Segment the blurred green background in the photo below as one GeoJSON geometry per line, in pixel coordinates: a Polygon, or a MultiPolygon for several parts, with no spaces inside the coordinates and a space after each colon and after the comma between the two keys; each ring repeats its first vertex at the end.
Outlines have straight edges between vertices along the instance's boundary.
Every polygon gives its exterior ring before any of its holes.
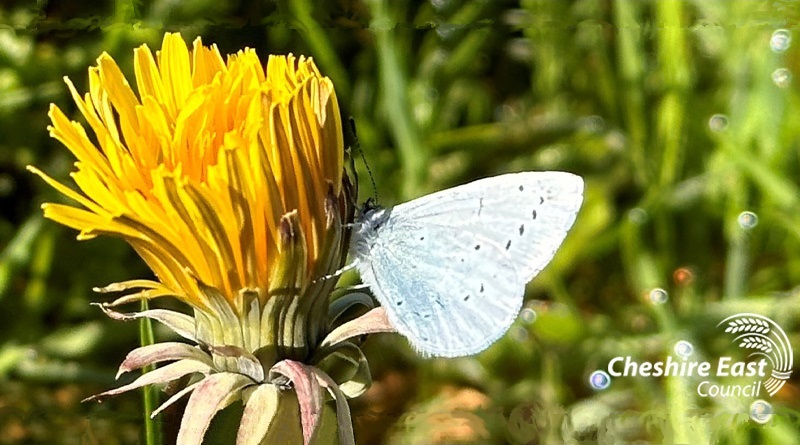
{"type": "MultiPolygon", "coordinates": [[[[66,183],[74,159],[46,133],[48,103],[55,102],[74,119],[80,119],[61,77],[68,76],[85,92],[88,68],[103,50],[111,54],[132,81],[132,49],[144,42],[157,49],[165,31],[180,31],[187,42],[198,36],[229,54],[249,45],[265,55],[290,52],[313,56],[322,72],[333,79],[344,114],[353,117],[382,202],[389,205],[479,177],[521,170],[569,170],[585,177],[586,200],[574,227],[553,263],[529,286],[525,311],[506,337],[476,358],[420,360],[397,335],[372,337],[366,345],[375,381],[372,389],[353,403],[357,440],[364,444],[499,443],[520,444],[597,443],[800,444],[800,367],[775,397],[761,393],[776,415],[764,426],[747,419],[753,397],[705,398],[696,394],[698,380],[690,378],[616,378],[606,390],[592,390],[587,377],[620,354],[641,361],[665,360],[679,339],[693,343],[694,359],[714,361],[725,355],[743,361],[747,355],[716,324],[732,314],[751,311],[771,318],[784,328],[796,350],[800,350],[800,93],[792,73],[800,73],[800,5],[798,1],[730,0],[658,1],[616,0],[433,1],[319,0],[244,2],[209,0],[182,3],[170,1],[31,2],[3,1],[0,15],[0,443],[136,444],[141,438],[141,397],[131,393],[105,402],[81,404],[79,400],[114,385],[113,374],[125,354],[137,344],[137,325],[110,321],[88,303],[100,299],[91,288],[151,274],[129,247],[115,238],[77,243],[74,231],[42,219],[39,203],[63,199],[23,169],[31,163],[66,183]]],[[[362,201],[372,193],[367,171],[359,160],[362,201]]],[[[747,384],[753,379],[727,379],[720,383],[747,384]]]]}

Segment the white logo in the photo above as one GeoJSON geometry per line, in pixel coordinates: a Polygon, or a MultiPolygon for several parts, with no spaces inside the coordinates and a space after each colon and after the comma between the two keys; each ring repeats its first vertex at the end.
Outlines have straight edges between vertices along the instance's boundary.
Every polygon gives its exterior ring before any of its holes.
{"type": "Polygon", "coordinates": [[[793,352],[787,336],[781,327],[768,317],[752,313],[740,313],[725,318],[717,326],[724,326],[724,332],[731,335],[732,344],[750,352],[744,360],[740,361],[731,356],[722,356],[708,361],[698,357],[691,342],[682,339],[674,345],[673,353],[658,361],[638,361],[634,356],[616,356],[609,361],[606,370],[597,370],[590,375],[589,384],[596,390],[603,390],[610,386],[614,378],[627,377],[652,378],[671,377],[688,378],[696,381],[701,380],[697,385],[697,394],[702,397],[760,397],[763,389],[773,397],[791,376],[793,364],[793,352]],[[726,383],[725,380],[732,377],[739,380],[726,383]]]}
{"type": "Polygon", "coordinates": [[[718,326],[726,324],[725,332],[735,335],[732,341],[741,348],[753,351],[747,357],[759,357],[765,358],[770,362],[772,369],[769,379],[764,383],[764,387],[772,397],[785,384],[786,380],[790,377],[793,365],[793,357],[792,348],[787,336],[780,326],[770,319],[761,315],[749,313],[743,313],[728,317],[720,322],[718,326]]]}

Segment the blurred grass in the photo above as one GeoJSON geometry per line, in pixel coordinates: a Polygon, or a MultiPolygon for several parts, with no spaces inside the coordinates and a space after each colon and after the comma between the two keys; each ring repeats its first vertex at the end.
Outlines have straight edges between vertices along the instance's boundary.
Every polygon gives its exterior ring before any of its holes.
{"type": "MultiPolygon", "coordinates": [[[[606,391],[592,392],[586,377],[618,354],[652,361],[668,355],[677,339],[692,341],[699,357],[742,356],[715,327],[724,317],[741,312],[757,312],[778,322],[800,350],[800,228],[799,195],[800,97],[795,81],[777,85],[772,76],[779,67],[800,73],[800,47],[795,40],[785,52],[770,51],[771,33],[784,27],[798,40],[799,2],[755,0],[652,1],[528,0],[509,2],[442,0],[423,2],[282,0],[277,2],[172,2],[157,0],[86,3],[3,2],[0,12],[0,298],[0,443],[138,443],[143,437],[141,399],[122,397],[103,404],[79,404],[79,400],[108,386],[123,355],[138,343],[137,326],[110,322],[89,306],[91,287],[150,274],[130,250],[117,240],[75,241],[75,233],[41,220],[38,203],[61,199],[23,170],[31,162],[64,181],[74,160],[46,134],[48,104],[52,101],[77,118],[61,78],[66,75],[85,91],[86,69],[103,50],[111,53],[132,80],[131,49],[145,42],[156,49],[165,30],[179,30],[188,41],[198,35],[229,53],[250,45],[261,54],[294,52],[313,56],[335,83],[343,110],[353,116],[382,201],[388,205],[478,177],[519,170],[570,170],[587,178],[586,200],[575,227],[555,260],[528,288],[535,323],[520,322],[498,344],[476,358],[419,361],[397,336],[378,336],[367,343],[376,385],[354,405],[359,443],[655,443],[800,444],[798,372],[771,401],[778,415],[764,428],[746,420],[749,398],[705,399],[697,396],[691,379],[617,379],[606,391]],[[656,286],[669,292],[667,303],[653,306],[645,296],[656,286]],[[749,230],[737,222],[742,211],[755,212],[759,223],[749,230]]],[[[359,164],[362,198],[371,194],[366,169],[359,164]]]]}

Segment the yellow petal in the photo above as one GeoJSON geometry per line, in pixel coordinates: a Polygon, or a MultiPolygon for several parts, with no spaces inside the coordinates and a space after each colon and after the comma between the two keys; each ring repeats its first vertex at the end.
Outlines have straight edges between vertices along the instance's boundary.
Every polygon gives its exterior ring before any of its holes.
{"type": "Polygon", "coordinates": [[[167,33],[155,55],[145,44],[133,51],[136,92],[116,62],[106,53],[88,70],[89,92],[81,94],[67,78],[67,86],[90,132],[52,105],[50,133],[77,157],[77,170],[71,175],[79,191],[68,188],[36,169],[30,168],[56,190],[75,201],[77,207],[50,205],[45,207],[46,216],[80,231],[81,239],[106,234],[120,237],[130,243],[168,289],[181,299],[208,312],[212,306],[197,288],[200,281],[241,311],[247,306],[240,301],[244,290],[263,299],[288,282],[305,289],[317,276],[311,275],[337,265],[330,255],[340,255],[342,235],[332,233],[329,202],[342,202],[343,140],[338,105],[331,81],[321,75],[311,59],[292,56],[270,56],[265,68],[253,49],[245,49],[224,59],[215,46],[205,46],[196,38],[190,50],[178,33],[167,33]]]}

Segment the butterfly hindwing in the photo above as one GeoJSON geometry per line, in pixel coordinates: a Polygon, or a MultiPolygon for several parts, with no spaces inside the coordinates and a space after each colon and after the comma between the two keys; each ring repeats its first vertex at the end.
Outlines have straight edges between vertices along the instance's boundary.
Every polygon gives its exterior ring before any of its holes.
{"type": "Polygon", "coordinates": [[[408,338],[413,346],[424,354],[440,356],[459,356],[475,353],[486,348],[506,331],[519,311],[525,286],[508,255],[486,239],[469,232],[448,227],[410,224],[394,225],[390,220],[384,228],[385,238],[381,239],[382,245],[374,249],[369,271],[361,274],[389,315],[390,319],[399,332],[408,338]],[[403,235],[410,232],[415,235],[409,237],[403,235]]]}

